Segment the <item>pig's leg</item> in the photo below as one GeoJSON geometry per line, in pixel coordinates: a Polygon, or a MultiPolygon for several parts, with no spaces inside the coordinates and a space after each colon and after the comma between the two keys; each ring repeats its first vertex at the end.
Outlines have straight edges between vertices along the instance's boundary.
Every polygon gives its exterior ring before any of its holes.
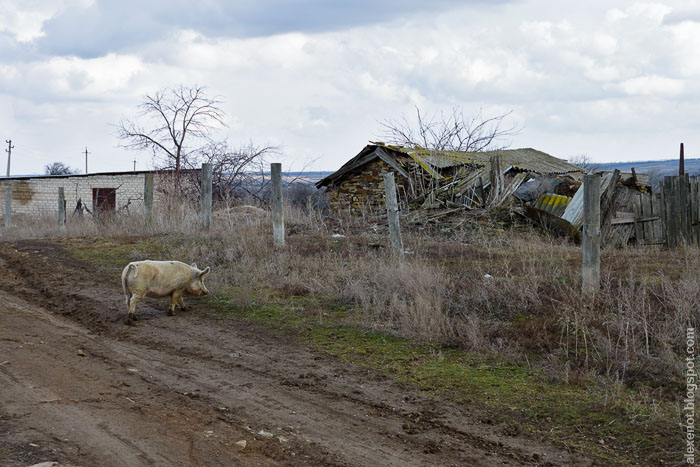
{"type": "Polygon", "coordinates": [[[129,312],[127,318],[127,324],[132,324],[135,319],[135,308],[137,303],[144,297],[134,293],[127,299],[129,304],[129,312]]]}
{"type": "Polygon", "coordinates": [[[182,295],[180,295],[177,300],[177,304],[180,306],[181,310],[186,311],[186,307],[184,301],[182,297],[182,295]]]}
{"type": "Polygon", "coordinates": [[[171,294],[171,298],[170,305],[168,313],[171,317],[175,315],[175,305],[181,300],[181,296],[182,292],[176,290],[171,294]]]}

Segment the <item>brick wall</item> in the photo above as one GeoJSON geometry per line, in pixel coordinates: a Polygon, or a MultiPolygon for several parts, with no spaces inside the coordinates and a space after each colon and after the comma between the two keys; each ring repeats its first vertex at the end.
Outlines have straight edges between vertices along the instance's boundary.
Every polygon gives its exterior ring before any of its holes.
{"type": "MultiPolygon", "coordinates": [[[[63,186],[66,202],[67,217],[72,214],[79,198],[86,207],[92,211],[93,207],[93,188],[116,188],[116,204],[115,208],[117,212],[142,213],[145,176],[143,172],[136,173],[110,174],[93,174],[87,175],[4,179],[0,178],[0,213],[4,218],[5,204],[5,187],[12,186],[12,213],[34,216],[51,215],[57,215],[58,205],[58,188],[63,186]]],[[[154,195],[154,207],[158,205],[163,195],[156,189],[154,195]]],[[[156,173],[155,177],[156,187],[161,174],[156,173]]]]}

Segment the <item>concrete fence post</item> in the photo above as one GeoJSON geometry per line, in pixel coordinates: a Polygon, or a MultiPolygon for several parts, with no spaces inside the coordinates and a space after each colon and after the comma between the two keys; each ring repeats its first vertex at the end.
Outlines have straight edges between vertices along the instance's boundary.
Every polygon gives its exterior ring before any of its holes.
{"type": "Polygon", "coordinates": [[[64,187],[58,187],[58,221],[59,227],[61,232],[65,232],[66,228],[66,207],[64,191],[64,187]]]}
{"type": "Polygon", "coordinates": [[[600,246],[601,242],[600,215],[600,176],[596,175],[584,175],[584,204],[583,221],[582,244],[582,292],[587,295],[595,294],[599,290],[600,284],[600,246]]]}
{"type": "Polygon", "coordinates": [[[393,172],[382,172],[385,191],[385,195],[387,215],[390,239],[393,250],[401,257],[404,253],[399,221],[399,213],[394,176],[393,172]]]}
{"type": "Polygon", "coordinates": [[[283,248],[285,244],[285,234],[282,190],[281,167],[281,163],[271,163],[271,181],[272,185],[271,190],[272,217],[273,223],[273,242],[276,248],[283,248]]]}
{"type": "Polygon", "coordinates": [[[11,222],[12,210],[12,187],[7,187],[5,191],[5,229],[10,229],[12,224],[11,222]]]}
{"type": "Polygon", "coordinates": [[[154,174],[151,172],[145,174],[144,185],[144,218],[145,226],[148,228],[152,227],[153,217],[154,186],[154,174]]]}
{"type": "Polygon", "coordinates": [[[211,163],[202,163],[201,180],[201,208],[200,212],[202,229],[209,230],[211,226],[212,195],[212,185],[213,167],[211,163]]]}

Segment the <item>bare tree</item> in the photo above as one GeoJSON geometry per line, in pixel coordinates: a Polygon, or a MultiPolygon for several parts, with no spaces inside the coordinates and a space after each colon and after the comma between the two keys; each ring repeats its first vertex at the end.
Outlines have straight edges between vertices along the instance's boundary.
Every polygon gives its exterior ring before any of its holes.
{"type": "Polygon", "coordinates": [[[225,141],[213,141],[200,151],[202,160],[213,165],[213,182],[214,192],[229,207],[235,198],[246,195],[260,200],[259,193],[263,191],[267,183],[267,173],[269,169],[268,156],[280,154],[280,147],[270,145],[258,146],[251,141],[247,144],[236,147],[232,147],[225,141]]]}
{"type": "Polygon", "coordinates": [[[503,140],[518,133],[515,125],[503,128],[504,119],[509,116],[510,112],[493,117],[485,118],[481,112],[471,117],[465,116],[462,109],[456,107],[448,114],[442,113],[427,118],[416,105],[416,115],[415,120],[411,120],[404,116],[398,120],[388,119],[381,123],[384,132],[382,136],[390,144],[400,145],[406,147],[419,147],[435,150],[448,150],[478,152],[488,150],[506,148],[508,144],[503,140]]]}
{"type": "Polygon", "coordinates": [[[590,173],[594,172],[600,167],[594,163],[588,155],[584,154],[580,154],[569,157],[568,162],[581,168],[590,173]]]}
{"type": "Polygon", "coordinates": [[[135,150],[151,150],[155,158],[159,163],[159,168],[173,170],[178,180],[181,169],[196,165],[203,156],[203,151],[213,143],[212,131],[219,127],[225,127],[225,115],[220,106],[222,102],[217,97],[211,98],[206,96],[206,87],[195,85],[190,87],[182,86],[177,88],[160,90],[151,95],[146,95],[139,107],[138,117],[142,121],[123,118],[117,126],[118,137],[124,141],[123,147],[135,150]],[[145,126],[142,120],[147,120],[145,126]]]}
{"type": "Polygon", "coordinates": [[[74,169],[68,166],[61,162],[54,162],[46,165],[44,169],[45,170],[45,174],[50,175],[65,175],[78,174],[80,170],[74,169]]]}

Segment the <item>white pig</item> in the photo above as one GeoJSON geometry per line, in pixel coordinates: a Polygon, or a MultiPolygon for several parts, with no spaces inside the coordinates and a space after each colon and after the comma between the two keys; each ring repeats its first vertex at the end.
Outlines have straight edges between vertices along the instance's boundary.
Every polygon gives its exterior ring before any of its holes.
{"type": "Polygon", "coordinates": [[[170,296],[169,315],[174,315],[176,302],[183,311],[185,307],[182,295],[197,296],[207,295],[208,291],[201,279],[210,271],[209,267],[203,270],[199,270],[196,264],[188,265],[178,261],[158,261],[147,260],[129,263],[122,272],[122,284],[125,296],[128,313],[127,322],[131,323],[135,318],[135,306],[144,296],[159,297],[170,296]]]}

